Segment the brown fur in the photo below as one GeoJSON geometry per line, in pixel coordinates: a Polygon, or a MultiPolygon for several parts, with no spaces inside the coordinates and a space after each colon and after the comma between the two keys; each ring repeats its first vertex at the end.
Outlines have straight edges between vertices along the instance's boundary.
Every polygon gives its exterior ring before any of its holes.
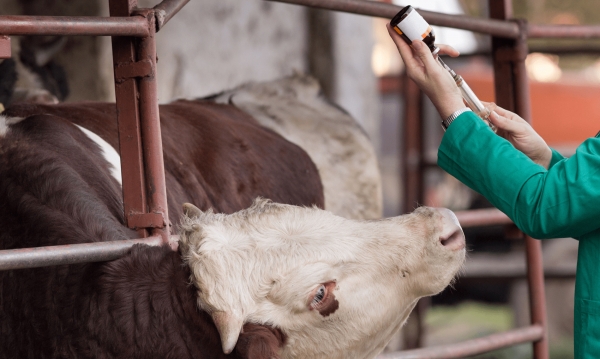
{"type": "MultiPolygon", "coordinates": [[[[195,290],[189,283],[189,270],[182,263],[180,255],[166,248],[137,245],[123,258],[108,263],[92,263],[0,272],[0,358],[276,358],[285,337],[279,329],[247,323],[235,349],[229,356],[223,355],[218,333],[209,316],[197,308],[195,290]]],[[[117,145],[115,109],[114,104],[90,104],[21,105],[8,109],[5,114],[28,118],[12,126],[6,135],[0,138],[0,236],[0,249],[118,240],[134,237],[135,233],[123,226],[122,198],[118,184],[108,173],[107,164],[96,145],[70,123],[77,123],[97,133],[113,146],[117,145]]],[[[172,222],[177,223],[183,202],[191,202],[203,209],[213,208],[219,212],[231,213],[249,206],[255,197],[260,196],[284,203],[323,206],[323,192],[316,168],[302,150],[274,133],[259,126],[251,118],[232,107],[197,101],[180,101],[160,107],[170,216],[172,222]]]]}

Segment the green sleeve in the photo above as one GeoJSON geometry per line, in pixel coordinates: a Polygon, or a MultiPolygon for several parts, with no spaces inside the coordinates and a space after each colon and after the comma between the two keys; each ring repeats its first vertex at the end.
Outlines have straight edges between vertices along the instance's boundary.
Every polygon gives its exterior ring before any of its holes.
{"type": "Polygon", "coordinates": [[[553,150],[553,159],[549,170],[537,165],[508,142],[491,131],[487,125],[471,112],[467,112],[456,119],[445,134],[438,152],[438,165],[471,188],[480,193],[499,209],[508,215],[522,231],[535,238],[577,237],[600,228],[600,156],[600,139],[593,138],[586,140],[572,157],[565,159],[553,150]]]}
{"type": "Polygon", "coordinates": [[[551,161],[549,165],[549,168],[551,168],[558,162],[564,159],[564,158],[559,152],[554,149],[550,149],[552,150],[552,156],[551,161]]]}

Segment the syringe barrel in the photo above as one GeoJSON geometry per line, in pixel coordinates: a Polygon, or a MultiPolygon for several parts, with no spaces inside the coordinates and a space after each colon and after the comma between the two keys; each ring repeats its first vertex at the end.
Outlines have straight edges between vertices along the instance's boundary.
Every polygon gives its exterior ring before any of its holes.
{"type": "Polygon", "coordinates": [[[465,81],[461,79],[459,84],[457,83],[462,95],[464,100],[469,108],[472,110],[483,119],[487,119],[489,116],[489,112],[484,106],[471,89],[465,81]]]}

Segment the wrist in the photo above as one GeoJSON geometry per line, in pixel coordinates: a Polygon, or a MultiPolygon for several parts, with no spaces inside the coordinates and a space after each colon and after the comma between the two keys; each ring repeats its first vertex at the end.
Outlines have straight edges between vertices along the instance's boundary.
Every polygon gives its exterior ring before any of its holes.
{"type": "Polygon", "coordinates": [[[442,128],[446,131],[453,121],[461,115],[466,112],[471,112],[473,111],[469,108],[467,107],[463,107],[459,109],[450,114],[449,116],[442,120],[442,128]]]}

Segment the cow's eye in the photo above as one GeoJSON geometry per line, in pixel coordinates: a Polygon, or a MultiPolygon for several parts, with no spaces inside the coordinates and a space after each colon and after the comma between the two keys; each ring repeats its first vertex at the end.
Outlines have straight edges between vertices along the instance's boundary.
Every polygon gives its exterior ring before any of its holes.
{"type": "Polygon", "coordinates": [[[314,297],[312,302],[311,305],[315,306],[322,302],[325,297],[325,287],[326,286],[322,285],[317,290],[317,292],[314,297]]]}
{"type": "Polygon", "coordinates": [[[318,308],[322,303],[322,302],[325,297],[326,293],[326,289],[325,285],[321,285],[317,290],[312,300],[310,306],[314,309],[318,308]]]}

